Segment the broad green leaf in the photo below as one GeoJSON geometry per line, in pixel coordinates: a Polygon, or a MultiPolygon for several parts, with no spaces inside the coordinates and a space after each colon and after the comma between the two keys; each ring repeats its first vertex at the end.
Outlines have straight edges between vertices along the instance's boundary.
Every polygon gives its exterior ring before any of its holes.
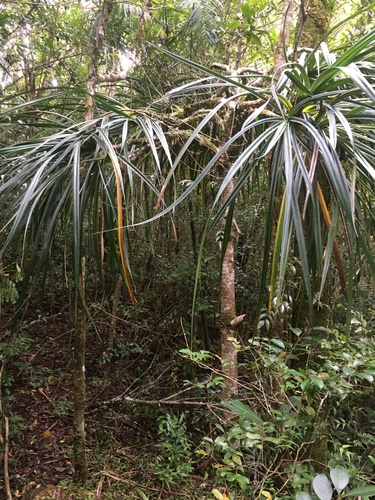
{"type": "Polygon", "coordinates": [[[290,329],[292,332],[293,333],[299,337],[302,333],[302,329],[298,327],[294,327],[296,328],[290,328],[290,329]]]}
{"type": "Polygon", "coordinates": [[[373,486],[362,486],[354,489],[345,493],[343,498],[362,497],[370,497],[374,495],[375,495],[375,485],[371,485],[373,486]]]}
{"type": "Polygon", "coordinates": [[[252,42],[259,47],[262,47],[262,41],[260,37],[254,33],[252,32],[250,32],[248,36],[251,42],[252,42]]]}
{"type": "Polygon", "coordinates": [[[250,422],[259,425],[263,424],[260,418],[249,406],[242,402],[237,400],[226,400],[221,402],[224,406],[239,416],[244,418],[250,422]]]}
{"type": "Polygon", "coordinates": [[[336,468],[330,470],[330,476],[335,488],[338,493],[339,494],[340,494],[342,490],[346,487],[349,482],[350,477],[347,471],[344,467],[338,466],[334,467],[336,468]]]}
{"type": "Polygon", "coordinates": [[[254,7],[252,6],[250,2],[247,2],[241,5],[241,10],[248,24],[251,24],[256,13],[256,11],[254,7]]]}
{"type": "Polygon", "coordinates": [[[331,500],[333,493],[333,491],[331,483],[328,478],[324,475],[322,474],[318,474],[314,479],[312,484],[314,491],[320,500],[331,500]]]}
{"type": "Polygon", "coordinates": [[[249,478],[245,476],[238,474],[237,473],[236,478],[237,482],[239,483],[240,487],[243,491],[246,491],[248,486],[250,482],[249,478]]]}
{"type": "Polygon", "coordinates": [[[309,376],[311,380],[319,389],[323,389],[324,387],[324,382],[320,377],[313,375],[311,375],[309,376]]]}
{"type": "Polygon", "coordinates": [[[275,338],[270,340],[272,341],[271,342],[275,345],[283,349],[285,349],[285,344],[281,339],[275,338]]]}

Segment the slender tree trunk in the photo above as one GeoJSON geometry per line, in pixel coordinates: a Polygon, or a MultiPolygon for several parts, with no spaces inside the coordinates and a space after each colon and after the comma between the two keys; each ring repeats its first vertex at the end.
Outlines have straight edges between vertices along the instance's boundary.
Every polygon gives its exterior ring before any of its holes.
{"type": "Polygon", "coordinates": [[[74,404],[73,427],[74,435],[73,439],[74,443],[74,482],[81,485],[85,484],[87,477],[86,438],[85,425],[85,411],[86,389],[85,364],[86,340],[86,316],[84,300],[85,290],[84,291],[85,269],[85,262],[82,258],[81,281],[77,307],[76,314],[74,342],[74,404]]]}
{"type": "Polygon", "coordinates": [[[3,464],[4,478],[5,489],[6,495],[7,500],[12,500],[11,488],[10,488],[9,465],[9,419],[6,415],[5,408],[2,391],[3,377],[5,366],[5,360],[0,368],[0,464],[3,464]]]}
{"type": "MultiPolygon", "coordinates": [[[[74,443],[74,481],[78,484],[85,484],[87,477],[87,461],[85,449],[86,445],[85,420],[85,405],[86,391],[85,368],[86,334],[86,318],[85,307],[84,272],[85,266],[84,259],[82,259],[81,280],[81,288],[78,293],[78,302],[76,306],[75,331],[74,342],[74,408],[73,425],[74,435],[73,439],[74,443]]],[[[86,107],[86,122],[92,120],[94,116],[94,104],[93,97],[98,79],[98,69],[105,31],[113,5],[112,1],[104,0],[101,10],[94,25],[86,88],[87,92],[86,107]]]]}
{"type": "Polygon", "coordinates": [[[98,69],[105,32],[111,12],[112,12],[114,1],[104,0],[102,6],[101,10],[94,25],[93,33],[93,37],[91,45],[91,51],[88,69],[88,77],[86,87],[87,92],[86,109],[86,121],[91,121],[94,116],[94,105],[93,96],[95,93],[96,87],[98,80],[98,69]]]}
{"type": "Polygon", "coordinates": [[[290,40],[291,29],[293,22],[294,13],[295,9],[295,0],[284,0],[284,3],[282,15],[282,23],[275,51],[274,64],[273,72],[278,79],[283,69],[283,65],[287,62],[285,56],[285,54],[289,46],[290,40]]]}
{"type": "MultiPolygon", "coordinates": [[[[34,47],[34,43],[33,34],[28,32],[27,28],[25,27],[21,27],[20,34],[21,43],[24,45],[24,52],[22,57],[23,63],[23,70],[25,85],[25,92],[26,100],[30,102],[36,98],[35,74],[34,47]]],[[[34,118],[31,115],[26,121],[28,126],[26,130],[26,138],[30,140],[33,135],[33,126],[35,122],[34,118]]]]}
{"type": "MultiPolygon", "coordinates": [[[[85,279],[85,262],[82,258],[81,269],[81,283],[76,306],[75,330],[74,343],[74,408],[73,425],[74,435],[73,439],[74,443],[74,481],[78,484],[85,484],[87,477],[87,459],[85,449],[86,445],[85,416],[86,383],[85,374],[86,330],[86,324],[85,289],[84,285],[85,279]]],[[[86,121],[92,120],[94,116],[94,104],[93,97],[98,79],[98,69],[105,31],[113,5],[112,1],[104,0],[101,10],[94,25],[86,88],[87,92],[86,109],[86,121]]]]}
{"type": "MultiPolygon", "coordinates": [[[[220,334],[221,354],[222,368],[225,379],[225,384],[222,394],[222,398],[231,398],[236,396],[238,392],[238,368],[236,339],[237,335],[236,330],[243,321],[246,315],[237,317],[236,311],[235,294],[235,247],[237,236],[232,223],[229,237],[224,253],[222,265],[221,284],[221,289],[220,334]]],[[[223,122],[222,132],[220,137],[220,141],[223,145],[232,135],[235,116],[235,106],[231,102],[227,109],[223,122]]],[[[231,155],[235,156],[238,150],[238,144],[230,147],[223,155],[220,161],[226,175],[230,167],[231,163],[231,155]]],[[[229,198],[235,187],[234,181],[230,180],[225,189],[223,195],[223,203],[229,198]]],[[[228,215],[227,209],[221,222],[221,227],[224,232],[228,215]]]]}
{"type": "MultiPolygon", "coordinates": [[[[225,386],[222,392],[222,397],[229,398],[236,396],[238,392],[238,376],[237,349],[235,346],[236,330],[230,326],[232,321],[236,316],[235,291],[235,268],[234,264],[236,235],[232,228],[224,255],[222,265],[221,288],[221,322],[220,335],[222,364],[225,375],[225,386]]],[[[224,193],[224,200],[228,199],[234,188],[234,182],[230,181],[227,186],[224,193]]],[[[225,227],[227,214],[226,213],[221,223],[223,232],[225,227]]]]}

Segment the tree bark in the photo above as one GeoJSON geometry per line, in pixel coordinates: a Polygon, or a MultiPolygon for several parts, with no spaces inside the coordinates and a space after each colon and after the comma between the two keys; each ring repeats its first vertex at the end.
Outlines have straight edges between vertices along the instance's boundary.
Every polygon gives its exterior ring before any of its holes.
{"type": "Polygon", "coordinates": [[[85,484],[87,477],[87,462],[85,449],[86,443],[85,420],[85,401],[86,397],[85,376],[85,360],[86,338],[86,318],[83,309],[79,308],[76,314],[76,319],[74,343],[74,415],[73,419],[74,439],[74,482],[77,484],[85,484]]]}
{"type": "Polygon", "coordinates": [[[279,78],[282,71],[283,67],[287,61],[286,60],[285,54],[289,46],[290,39],[291,29],[293,22],[294,13],[295,9],[295,0],[284,0],[284,3],[282,15],[282,23],[275,51],[274,64],[273,73],[274,71],[275,78],[279,78]]]}
{"type": "MultiPolygon", "coordinates": [[[[87,477],[87,459],[85,450],[86,444],[85,419],[85,405],[86,391],[85,368],[86,332],[85,293],[84,287],[85,275],[85,262],[82,258],[81,273],[81,284],[76,304],[75,332],[74,341],[74,404],[73,427],[74,434],[73,438],[74,458],[74,480],[76,484],[85,484],[87,477]]],[[[92,121],[94,114],[94,102],[93,98],[98,80],[98,69],[105,31],[113,5],[112,1],[104,0],[101,10],[97,17],[94,27],[88,71],[88,77],[86,85],[87,94],[86,105],[86,122],[92,121]]]]}
{"type": "Polygon", "coordinates": [[[86,107],[86,121],[91,121],[94,116],[94,106],[93,95],[95,94],[96,86],[98,82],[98,70],[100,58],[105,32],[114,3],[113,1],[104,0],[102,6],[101,10],[94,25],[92,42],[91,47],[91,51],[88,69],[88,77],[86,87],[87,92],[86,107]]]}
{"type": "MultiPolygon", "coordinates": [[[[220,301],[221,306],[220,315],[220,334],[221,356],[222,368],[225,380],[221,396],[225,399],[236,397],[238,393],[238,367],[236,342],[237,334],[237,329],[244,319],[244,316],[238,317],[236,313],[235,290],[235,247],[237,236],[232,224],[226,248],[224,249],[224,253],[222,265],[220,301]],[[239,322],[237,318],[242,318],[239,322]]],[[[222,131],[220,135],[220,143],[223,144],[232,136],[235,117],[235,104],[232,102],[227,105],[226,113],[223,120],[222,131]]],[[[228,148],[221,158],[220,163],[223,168],[224,176],[228,171],[231,164],[231,155],[236,156],[236,152],[238,148],[238,143],[228,148]]],[[[223,194],[223,203],[229,198],[234,189],[235,184],[232,178],[228,183],[223,194]]],[[[221,221],[221,230],[225,230],[228,214],[228,208],[221,221]]]]}
{"type": "Polygon", "coordinates": [[[297,24],[294,48],[295,55],[300,47],[302,50],[306,48],[311,49],[315,47],[328,33],[336,2],[336,0],[308,0],[301,2],[299,16],[297,24]]]}
{"type": "Polygon", "coordinates": [[[87,463],[86,452],[85,411],[86,389],[85,364],[86,338],[86,316],[84,298],[85,262],[82,258],[81,283],[76,311],[74,343],[74,382],[73,423],[74,471],[74,482],[80,485],[84,485],[87,478],[87,463]]]}
{"type": "MultiPolygon", "coordinates": [[[[225,374],[225,386],[222,392],[222,398],[230,398],[236,396],[238,392],[238,383],[237,350],[235,346],[236,330],[231,326],[231,322],[236,318],[235,289],[235,269],[234,264],[236,235],[232,228],[225,251],[222,265],[221,288],[221,327],[220,331],[221,351],[223,370],[225,374]]],[[[230,180],[224,192],[224,200],[228,199],[234,188],[234,182],[230,180]]],[[[227,212],[221,222],[223,232],[225,227],[227,212]]]]}

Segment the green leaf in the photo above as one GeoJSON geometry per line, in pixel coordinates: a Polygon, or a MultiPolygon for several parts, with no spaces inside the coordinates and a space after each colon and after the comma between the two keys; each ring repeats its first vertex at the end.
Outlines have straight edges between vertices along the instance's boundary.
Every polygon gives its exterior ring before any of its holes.
{"type": "Polygon", "coordinates": [[[228,31],[237,31],[242,25],[243,24],[238,21],[231,21],[228,26],[228,31]]]}
{"type": "Polygon", "coordinates": [[[240,486],[243,491],[246,491],[247,487],[249,484],[249,478],[245,476],[241,475],[236,475],[237,482],[238,482],[240,486]]]}
{"type": "Polygon", "coordinates": [[[275,338],[270,340],[272,341],[271,342],[278,347],[283,348],[281,349],[285,349],[285,345],[283,341],[281,339],[275,338]]]}
{"type": "Polygon", "coordinates": [[[242,461],[241,456],[234,454],[236,455],[232,455],[232,461],[236,464],[240,466],[242,466],[242,461]]]}
{"type": "Polygon", "coordinates": [[[371,486],[362,486],[354,489],[346,493],[345,493],[343,498],[360,497],[369,497],[375,495],[375,485],[371,486]]]}
{"type": "Polygon", "coordinates": [[[319,474],[314,478],[312,486],[316,494],[320,500],[331,500],[333,493],[332,485],[326,476],[322,474],[319,474]]]}
{"type": "Polygon", "coordinates": [[[252,43],[253,42],[256,46],[261,47],[262,47],[262,42],[261,38],[257,35],[255,33],[251,32],[248,36],[248,37],[252,43]]]}
{"type": "Polygon", "coordinates": [[[148,498],[145,494],[141,489],[136,487],[135,490],[142,500],[148,500],[148,498]]]}
{"type": "Polygon", "coordinates": [[[224,406],[239,416],[257,425],[261,425],[262,421],[256,413],[247,405],[237,400],[227,400],[222,402],[223,407],[224,406]]]}
{"type": "Polygon", "coordinates": [[[311,495],[305,492],[298,492],[296,495],[296,496],[295,500],[312,500],[312,499],[311,495]]]}
{"type": "Polygon", "coordinates": [[[323,389],[324,387],[324,381],[320,377],[313,375],[309,375],[309,377],[314,384],[315,385],[320,389],[323,389]]]}
{"type": "Polygon", "coordinates": [[[292,81],[296,87],[298,89],[303,93],[308,96],[309,95],[311,95],[311,91],[305,86],[301,80],[301,77],[294,71],[287,70],[285,73],[292,81]]]}
{"type": "Polygon", "coordinates": [[[350,477],[347,471],[344,467],[340,466],[336,466],[335,468],[330,470],[330,476],[333,483],[338,494],[340,494],[343,489],[348,485],[350,477]]]}
{"type": "Polygon", "coordinates": [[[299,337],[302,333],[302,329],[298,327],[293,327],[295,328],[290,328],[290,329],[292,332],[293,333],[299,337]]]}
{"type": "Polygon", "coordinates": [[[345,376],[350,376],[356,373],[356,370],[350,367],[344,366],[342,369],[343,372],[345,376]]]}
{"type": "Polygon", "coordinates": [[[252,7],[250,2],[247,2],[241,5],[241,7],[242,14],[243,14],[245,18],[247,23],[250,24],[253,22],[253,19],[256,13],[256,11],[254,7],[252,7]]]}

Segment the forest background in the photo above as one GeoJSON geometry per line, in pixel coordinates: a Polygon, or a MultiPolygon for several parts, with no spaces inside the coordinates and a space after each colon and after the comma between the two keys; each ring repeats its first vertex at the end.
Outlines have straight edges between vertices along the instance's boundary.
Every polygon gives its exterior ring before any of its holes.
{"type": "Polygon", "coordinates": [[[374,5],[364,0],[344,3],[336,0],[222,2],[218,0],[132,3],[109,1],[0,1],[0,326],[1,494],[3,498],[103,498],[292,499],[371,498],[375,493],[374,377],[375,373],[374,212],[375,38],[374,5]]]}

